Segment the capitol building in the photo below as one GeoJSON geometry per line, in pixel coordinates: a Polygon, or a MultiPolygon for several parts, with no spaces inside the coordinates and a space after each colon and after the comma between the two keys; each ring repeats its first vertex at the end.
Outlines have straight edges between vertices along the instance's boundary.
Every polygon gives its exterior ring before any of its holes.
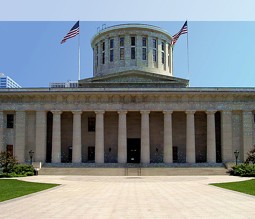
{"type": "Polygon", "coordinates": [[[124,24],[106,28],[95,35],[91,41],[93,52],[93,78],[78,80],[78,87],[60,88],[30,88],[0,89],[0,151],[6,150],[15,155],[19,162],[29,162],[29,150],[34,151],[34,161],[45,163],[122,163],[139,163],[143,164],[156,163],[190,163],[207,163],[211,164],[231,162],[235,160],[234,151],[238,149],[240,161],[244,161],[248,152],[255,143],[254,121],[255,103],[255,88],[208,88],[204,87],[196,88],[189,87],[189,81],[173,75],[173,49],[171,43],[173,39],[165,30],[155,26],[140,24],[124,24]]]}

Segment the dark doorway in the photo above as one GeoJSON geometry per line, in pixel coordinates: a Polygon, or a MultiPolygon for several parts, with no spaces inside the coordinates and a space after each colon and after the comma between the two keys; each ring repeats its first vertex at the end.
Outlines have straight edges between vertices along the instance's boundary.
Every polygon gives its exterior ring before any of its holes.
{"type": "Polygon", "coordinates": [[[69,146],[68,151],[68,163],[71,163],[72,161],[72,146],[69,146]]]}
{"type": "Polygon", "coordinates": [[[173,146],[173,162],[176,163],[178,162],[178,147],[177,146],[173,146]]]}
{"type": "Polygon", "coordinates": [[[95,161],[95,147],[91,146],[89,146],[88,149],[88,161],[95,161]]]}
{"type": "Polygon", "coordinates": [[[139,139],[127,139],[127,162],[130,163],[140,163],[141,144],[141,140],[139,139]]]}
{"type": "Polygon", "coordinates": [[[13,155],[13,145],[7,145],[6,150],[7,148],[7,153],[9,153],[12,157],[13,155]]]}

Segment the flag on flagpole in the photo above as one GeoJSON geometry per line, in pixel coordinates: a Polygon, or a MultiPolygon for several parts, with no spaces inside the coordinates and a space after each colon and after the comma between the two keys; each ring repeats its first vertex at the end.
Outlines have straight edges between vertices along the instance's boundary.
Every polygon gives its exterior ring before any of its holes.
{"type": "Polygon", "coordinates": [[[79,34],[79,21],[76,22],[76,23],[66,35],[61,42],[61,44],[65,43],[66,41],[67,40],[74,37],[79,34]]]}
{"type": "Polygon", "coordinates": [[[180,35],[188,33],[188,30],[187,21],[186,21],[181,29],[178,33],[173,36],[173,39],[171,43],[172,47],[174,45],[180,36],[180,35]]]}

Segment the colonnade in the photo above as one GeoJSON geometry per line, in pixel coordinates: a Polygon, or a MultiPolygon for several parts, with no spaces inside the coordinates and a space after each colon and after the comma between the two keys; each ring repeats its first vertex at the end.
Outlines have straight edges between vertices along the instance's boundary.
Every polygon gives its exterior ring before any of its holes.
{"type": "MultiPolygon", "coordinates": [[[[232,160],[233,156],[232,139],[232,111],[221,111],[221,148],[223,162],[232,160]]],[[[47,115],[47,111],[36,111],[35,149],[35,160],[45,162],[46,158],[46,139],[47,115]]],[[[24,162],[25,144],[26,133],[25,132],[25,111],[16,111],[15,132],[15,139],[14,154],[20,162],[24,162]]],[[[194,116],[196,111],[190,109],[186,112],[186,163],[196,163],[195,140],[195,121],[194,116]]],[[[127,163],[127,109],[118,111],[118,153],[117,158],[119,163],[127,163]]],[[[172,113],[174,112],[169,110],[163,110],[164,120],[164,130],[163,163],[173,163],[173,158],[172,113]]],[[[149,120],[150,110],[141,110],[141,163],[150,163],[150,129],[149,120]]],[[[52,138],[52,163],[61,163],[61,115],[62,111],[56,110],[51,111],[53,115],[52,138]]],[[[81,135],[81,116],[83,111],[76,110],[71,112],[73,113],[73,122],[72,163],[81,163],[82,159],[81,150],[82,146],[81,135]]],[[[95,142],[95,163],[104,163],[104,110],[95,111],[96,119],[95,142]]],[[[207,163],[216,163],[216,144],[215,121],[215,111],[205,111],[207,115],[207,163]]],[[[253,115],[252,111],[242,111],[242,131],[243,157],[252,145],[253,137],[252,139],[253,115]]],[[[0,111],[0,143],[3,150],[4,148],[4,142],[3,111],[0,111]]]]}

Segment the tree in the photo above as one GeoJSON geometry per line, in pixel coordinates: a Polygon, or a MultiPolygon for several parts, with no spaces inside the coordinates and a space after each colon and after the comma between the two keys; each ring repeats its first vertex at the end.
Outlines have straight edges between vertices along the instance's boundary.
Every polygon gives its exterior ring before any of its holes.
{"type": "Polygon", "coordinates": [[[3,168],[3,173],[11,173],[15,165],[19,163],[17,161],[16,159],[11,153],[3,151],[4,152],[0,152],[0,167],[3,168]]]}
{"type": "Polygon", "coordinates": [[[254,144],[253,149],[250,150],[247,154],[248,156],[245,162],[246,163],[253,162],[251,163],[255,164],[255,146],[254,144]]]}

